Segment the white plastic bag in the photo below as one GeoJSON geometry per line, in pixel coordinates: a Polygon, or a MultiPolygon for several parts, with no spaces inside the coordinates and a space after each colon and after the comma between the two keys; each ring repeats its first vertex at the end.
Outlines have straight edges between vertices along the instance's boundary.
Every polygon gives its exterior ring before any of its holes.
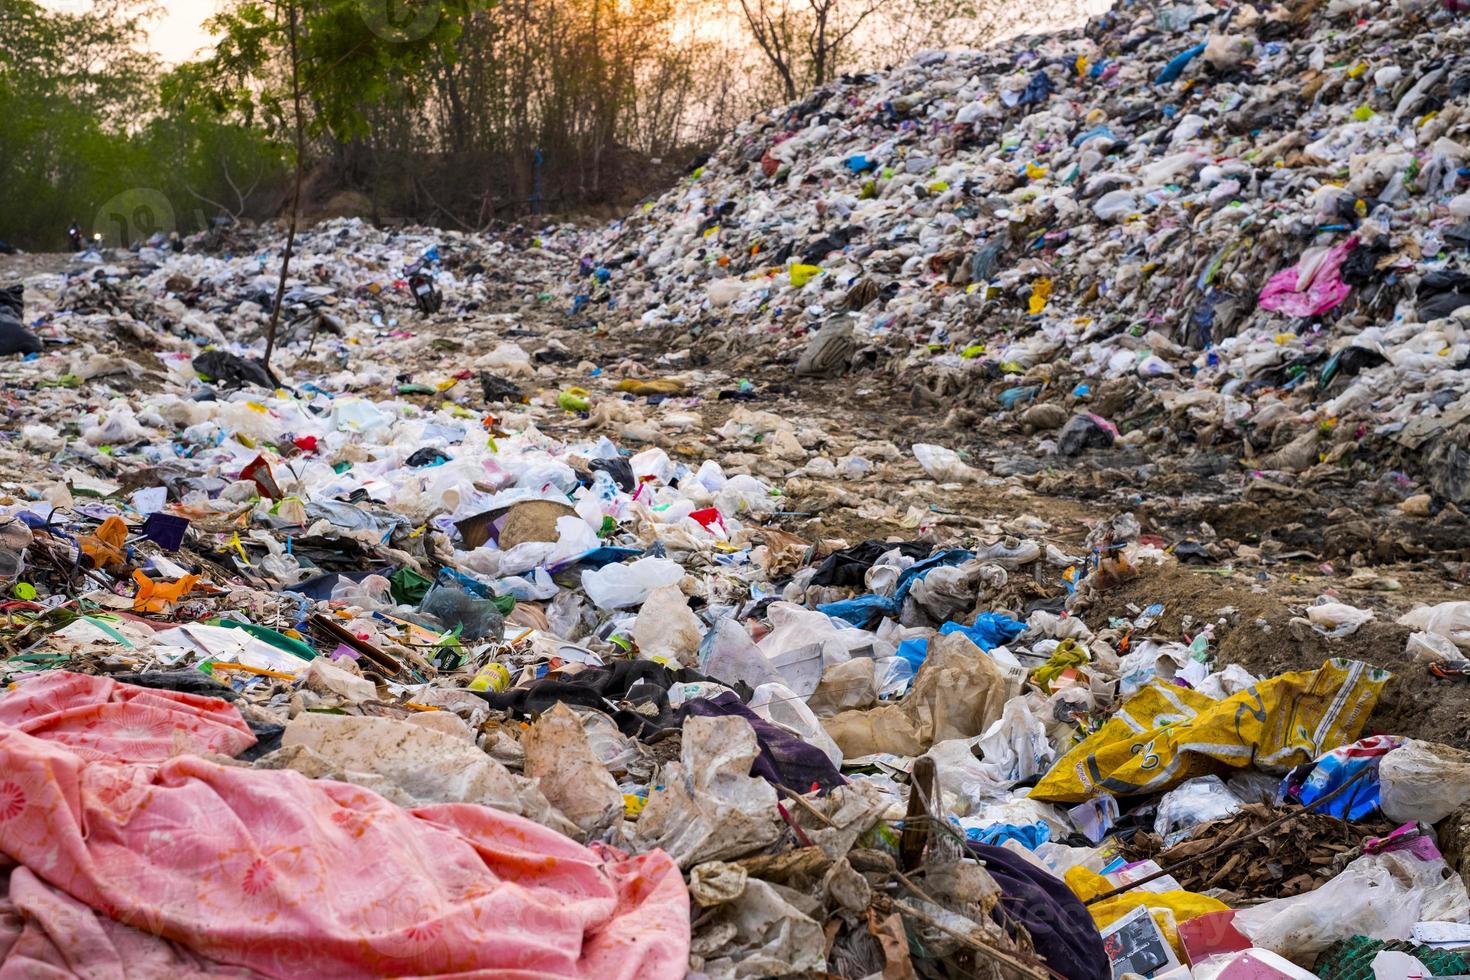
{"type": "Polygon", "coordinates": [[[972,746],[977,739],[951,739],[934,744],[925,754],[935,762],[937,776],[946,807],[959,816],[966,816],[988,804],[1008,799],[1012,782],[1005,779],[996,766],[976,758],[972,746]]]}
{"type": "Polygon", "coordinates": [[[984,762],[994,767],[1001,778],[1013,784],[1045,772],[1055,759],[1055,751],[1047,738],[1044,724],[1033,714],[1024,698],[1018,697],[1012,699],[1006,704],[1001,717],[979,739],[978,743],[984,762]]]}
{"type": "Polygon", "coordinates": [[[1316,631],[1330,637],[1343,637],[1353,634],[1364,624],[1372,619],[1374,615],[1371,610],[1364,610],[1342,603],[1329,601],[1324,597],[1306,609],[1307,618],[1316,631]]]}
{"type": "Polygon", "coordinates": [[[773,629],[759,642],[759,649],[784,683],[802,697],[807,699],[817,689],[826,668],[847,661],[855,656],[871,656],[878,652],[875,648],[876,638],[872,633],[849,626],[822,613],[806,609],[791,603],[776,602],[766,612],[773,629]]]}
{"type": "Polygon", "coordinates": [[[1423,919],[1463,920],[1470,911],[1463,881],[1449,869],[1441,856],[1425,861],[1408,850],[1360,857],[1320,888],[1312,892],[1238,911],[1232,924],[1256,945],[1273,951],[1306,965],[1333,942],[1358,936],[1390,940],[1408,939],[1415,923],[1423,919]]]}
{"type": "Polygon", "coordinates": [[[1445,637],[1462,649],[1470,649],[1470,601],[1461,600],[1417,608],[1399,618],[1398,624],[1445,637]]]}
{"type": "Polygon", "coordinates": [[[739,622],[729,618],[718,621],[705,637],[698,654],[700,670],[705,675],[728,684],[746,683],[753,689],[766,684],[779,682],[780,678],[775,669],[739,622]]]}
{"type": "Polygon", "coordinates": [[[1138,203],[1133,193],[1127,190],[1113,190],[1102,195],[1093,203],[1092,208],[1094,214],[1100,221],[1113,221],[1124,217],[1138,210],[1138,203]]]}
{"type": "Polygon", "coordinates": [[[789,688],[779,683],[765,684],[755,690],[748,706],[754,713],[775,725],[785,729],[826,754],[834,766],[840,768],[843,761],[843,752],[826,732],[818,718],[802,699],[789,688]]]}
{"type": "Polygon", "coordinates": [[[640,658],[690,666],[695,662],[694,657],[703,639],[703,624],[689,607],[685,597],[676,585],[665,585],[653,590],[640,609],[633,628],[633,636],[638,646],[640,658]]]}
{"type": "Polygon", "coordinates": [[[1379,767],[1381,808],[1392,820],[1405,822],[1416,821],[1433,824],[1443,819],[1470,799],[1470,754],[1447,746],[1416,740],[1409,740],[1383,757],[1379,767]]]}
{"type": "Polygon", "coordinates": [[[930,477],[942,483],[977,482],[981,476],[980,472],[965,463],[954,450],[932,444],[914,444],[913,451],[916,459],[930,477]]]}
{"type": "Polygon", "coordinates": [[[611,565],[599,570],[585,570],[582,575],[582,585],[588,596],[599,608],[607,610],[623,609],[642,604],[656,588],[677,584],[684,576],[682,565],[668,559],[649,557],[640,559],[628,565],[611,565]]]}

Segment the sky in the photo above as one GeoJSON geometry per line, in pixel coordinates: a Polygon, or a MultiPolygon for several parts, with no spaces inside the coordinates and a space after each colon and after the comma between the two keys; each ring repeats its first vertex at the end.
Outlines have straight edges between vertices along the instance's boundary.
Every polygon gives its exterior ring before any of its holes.
{"type": "Polygon", "coordinates": [[[167,0],[164,4],[165,12],[150,30],[150,41],[154,51],[170,64],[179,63],[193,56],[198,50],[211,44],[211,37],[203,30],[202,23],[215,13],[215,0],[167,0]]]}
{"type": "MultiPolygon", "coordinates": [[[[149,28],[149,47],[168,64],[176,64],[189,59],[201,48],[209,46],[212,40],[202,26],[203,22],[215,13],[216,0],[161,0],[162,12],[149,28]]],[[[85,9],[90,0],[40,0],[43,6],[61,10],[85,9]]]]}

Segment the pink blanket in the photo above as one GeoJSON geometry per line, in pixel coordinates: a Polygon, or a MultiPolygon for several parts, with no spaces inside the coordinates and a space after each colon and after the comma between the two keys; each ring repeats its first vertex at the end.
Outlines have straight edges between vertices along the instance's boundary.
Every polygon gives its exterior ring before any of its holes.
{"type": "Polygon", "coordinates": [[[256,771],[185,755],[161,761],[180,744],[226,752],[249,746],[252,737],[232,706],[209,699],[133,688],[103,679],[56,672],[29,679],[0,702],[0,850],[24,867],[11,876],[11,888],[37,879],[138,932],[122,933],[99,915],[94,932],[131,942],[158,937],[174,945],[149,955],[191,955],[277,977],[419,976],[655,978],[684,976],[689,950],[689,899],[678,867],[661,851],[629,859],[612,851],[594,852],[525,819],[479,806],[453,804],[406,811],[365,789],[282,770],[256,771]]]}

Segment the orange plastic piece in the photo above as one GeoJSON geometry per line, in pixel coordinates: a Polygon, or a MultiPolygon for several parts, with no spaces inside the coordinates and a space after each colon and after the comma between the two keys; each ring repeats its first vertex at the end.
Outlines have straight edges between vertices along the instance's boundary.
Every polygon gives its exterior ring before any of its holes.
{"type": "Polygon", "coordinates": [[[94,567],[102,569],[123,565],[126,559],[124,547],[128,534],[128,527],[122,519],[115,515],[107,518],[93,535],[79,537],[79,544],[83,552],[92,559],[94,567]]]}
{"type": "Polygon", "coordinates": [[[138,586],[138,591],[134,599],[134,612],[161,613],[166,611],[190,592],[199,581],[199,576],[190,574],[173,583],[165,583],[155,582],[140,570],[134,570],[133,579],[138,586]]]}

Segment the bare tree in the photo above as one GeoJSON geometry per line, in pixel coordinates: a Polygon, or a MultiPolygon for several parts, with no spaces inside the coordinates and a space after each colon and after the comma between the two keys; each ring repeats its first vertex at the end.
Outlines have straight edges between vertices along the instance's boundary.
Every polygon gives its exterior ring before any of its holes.
{"type": "Polygon", "coordinates": [[[798,76],[800,72],[798,42],[799,18],[786,0],[738,0],[753,39],[781,81],[786,99],[794,101],[798,95],[798,76]]]}
{"type": "Polygon", "coordinates": [[[811,84],[815,87],[823,86],[837,76],[849,45],[865,23],[883,8],[885,0],[808,0],[811,12],[806,42],[811,68],[811,84]]]}

